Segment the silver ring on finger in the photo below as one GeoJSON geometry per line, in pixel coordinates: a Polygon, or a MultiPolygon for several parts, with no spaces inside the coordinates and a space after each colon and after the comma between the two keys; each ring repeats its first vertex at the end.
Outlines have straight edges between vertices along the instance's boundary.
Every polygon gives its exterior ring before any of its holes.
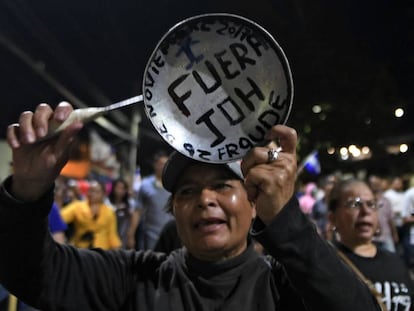
{"type": "Polygon", "coordinates": [[[274,148],[269,149],[267,155],[268,155],[268,159],[267,163],[271,163],[275,161],[279,158],[279,154],[281,150],[281,148],[279,147],[276,149],[272,149],[274,148]]]}

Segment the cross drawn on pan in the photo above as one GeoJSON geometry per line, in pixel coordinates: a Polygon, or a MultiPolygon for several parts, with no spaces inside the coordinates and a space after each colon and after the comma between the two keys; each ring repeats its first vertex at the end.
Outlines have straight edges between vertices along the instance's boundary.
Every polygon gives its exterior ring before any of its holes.
{"type": "Polygon", "coordinates": [[[195,56],[191,48],[191,46],[201,42],[198,40],[194,40],[189,36],[182,42],[181,47],[178,51],[175,56],[177,57],[184,53],[187,57],[189,61],[185,68],[188,70],[196,63],[198,63],[205,58],[202,54],[195,56]]]}

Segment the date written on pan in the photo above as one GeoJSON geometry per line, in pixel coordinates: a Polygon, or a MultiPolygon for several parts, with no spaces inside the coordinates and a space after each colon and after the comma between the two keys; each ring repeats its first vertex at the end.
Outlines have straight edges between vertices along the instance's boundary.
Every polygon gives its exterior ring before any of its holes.
{"type": "Polygon", "coordinates": [[[292,91],[289,69],[283,61],[282,52],[276,48],[273,43],[261,33],[237,21],[216,19],[191,24],[176,32],[162,44],[163,48],[156,50],[148,67],[144,78],[143,91],[147,113],[160,135],[175,148],[193,158],[204,161],[223,162],[239,159],[252,147],[264,142],[265,133],[274,125],[285,122],[290,110],[292,91]]]}
{"type": "Polygon", "coordinates": [[[224,18],[222,19],[203,19],[186,24],[185,27],[180,28],[180,30],[176,32],[171,33],[163,42],[160,47],[160,49],[164,54],[168,54],[168,49],[170,46],[180,44],[194,32],[212,32],[218,35],[224,36],[228,36],[234,39],[238,38],[241,41],[253,39],[257,39],[251,28],[247,27],[246,25],[238,24],[224,18]]]}

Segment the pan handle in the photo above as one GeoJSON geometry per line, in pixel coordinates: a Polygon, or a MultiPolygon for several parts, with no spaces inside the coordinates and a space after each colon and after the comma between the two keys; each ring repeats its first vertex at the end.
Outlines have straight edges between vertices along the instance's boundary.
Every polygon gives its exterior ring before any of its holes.
{"type": "Polygon", "coordinates": [[[109,112],[114,110],[123,108],[134,104],[143,102],[143,95],[138,95],[104,107],[90,107],[75,109],[63,123],[60,123],[54,120],[50,120],[48,126],[48,134],[40,140],[43,141],[54,137],[60,133],[65,129],[71,124],[79,121],[84,123],[92,121],[101,116],[109,112]]]}

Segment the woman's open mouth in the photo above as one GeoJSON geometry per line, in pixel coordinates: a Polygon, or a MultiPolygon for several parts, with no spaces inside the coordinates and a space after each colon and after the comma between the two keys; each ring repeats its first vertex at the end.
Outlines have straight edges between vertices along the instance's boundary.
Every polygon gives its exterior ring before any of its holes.
{"type": "Polygon", "coordinates": [[[219,218],[212,217],[210,218],[205,218],[200,220],[195,223],[194,228],[205,233],[217,231],[227,224],[228,223],[224,220],[219,218]]]}

